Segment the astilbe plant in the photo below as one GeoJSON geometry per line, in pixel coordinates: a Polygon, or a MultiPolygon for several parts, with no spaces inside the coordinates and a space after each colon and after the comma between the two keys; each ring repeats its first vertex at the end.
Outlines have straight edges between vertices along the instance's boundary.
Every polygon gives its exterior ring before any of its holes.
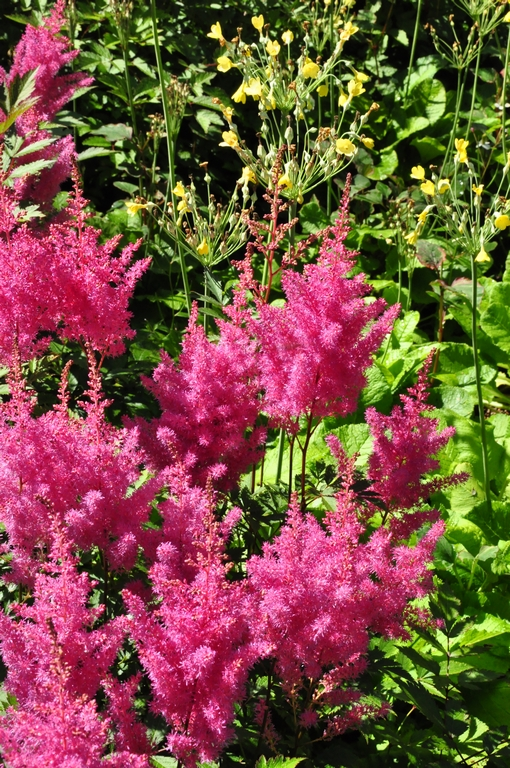
{"type": "MultiPolygon", "coordinates": [[[[11,606],[11,615],[0,615],[0,638],[3,659],[8,668],[5,686],[8,692],[16,697],[17,707],[9,707],[0,721],[0,746],[4,758],[11,768],[29,768],[37,762],[52,768],[98,768],[105,765],[139,768],[147,766],[147,753],[109,750],[108,760],[103,760],[112,723],[109,717],[100,715],[94,697],[114,660],[125,633],[125,619],[119,618],[94,629],[90,628],[102,614],[102,606],[93,609],[86,607],[91,584],[87,574],[77,572],[78,562],[65,531],[50,511],[50,542],[46,556],[42,557],[33,592],[33,602],[11,606]]],[[[118,700],[117,717],[126,720],[132,702],[118,700]]]]}
{"type": "MultiPolygon", "coordinates": [[[[78,50],[69,50],[69,40],[58,33],[65,23],[65,0],[57,0],[50,15],[38,27],[28,24],[22,37],[15,49],[12,66],[7,73],[0,67],[0,86],[3,82],[8,87],[31,72],[35,72],[35,83],[31,98],[34,103],[16,119],[16,134],[24,139],[23,148],[52,137],[51,132],[40,125],[52,121],[56,115],[78,90],[91,84],[93,80],[82,73],[59,74],[60,70],[78,55],[78,50]]],[[[21,198],[49,205],[58,191],[61,183],[69,177],[75,157],[75,148],[72,136],[65,136],[30,154],[31,162],[42,159],[53,161],[51,167],[43,169],[38,176],[28,175],[16,181],[16,186],[21,198]]],[[[0,108],[0,121],[7,117],[0,108]]]]}

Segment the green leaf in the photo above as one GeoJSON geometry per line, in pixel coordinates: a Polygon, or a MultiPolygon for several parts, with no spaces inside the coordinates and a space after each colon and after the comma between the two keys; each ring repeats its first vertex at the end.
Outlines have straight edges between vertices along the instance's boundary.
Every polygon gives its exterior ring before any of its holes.
{"type": "Polygon", "coordinates": [[[50,145],[56,141],[56,137],[51,137],[34,142],[23,148],[17,151],[14,156],[19,157],[27,155],[45,148],[50,145]]]}
{"type": "Polygon", "coordinates": [[[138,193],[138,185],[133,184],[128,182],[120,181],[116,181],[112,184],[119,189],[131,195],[138,193]]]}
{"type": "Polygon", "coordinates": [[[157,756],[153,756],[150,758],[155,768],[174,768],[178,765],[178,761],[176,758],[172,757],[157,756]]]}
{"type": "Polygon", "coordinates": [[[508,354],[510,354],[510,282],[502,282],[490,286],[487,297],[488,305],[482,309],[480,317],[481,327],[494,343],[501,349],[508,354]]]}
{"type": "Polygon", "coordinates": [[[216,126],[221,127],[224,125],[224,121],[222,117],[215,112],[210,109],[200,109],[196,112],[195,117],[203,131],[207,134],[212,126],[216,126]]]}
{"type": "Polygon", "coordinates": [[[112,154],[111,150],[100,147],[89,147],[89,148],[79,153],[77,156],[78,161],[81,162],[90,158],[100,156],[104,156],[112,154]]]}
{"type": "Polygon", "coordinates": [[[95,135],[104,137],[109,142],[113,143],[118,141],[131,140],[132,138],[133,132],[131,127],[122,123],[117,123],[115,124],[107,124],[95,130],[90,131],[90,135],[95,135]]]}
{"type": "Polygon", "coordinates": [[[9,178],[21,178],[27,175],[32,175],[37,173],[43,169],[54,165],[56,158],[50,159],[42,159],[16,167],[9,175],[9,178]]]}
{"type": "Polygon", "coordinates": [[[510,685],[507,681],[501,680],[484,685],[479,686],[478,690],[466,692],[464,698],[468,707],[468,711],[491,727],[496,728],[500,726],[510,726],[510,685]]]}
{"type": "Polygon", "coordinates": [[[397,153],[392,149],[380,153],[380,162],[375,166],[369,167],[365,172],[366,176],[379,181],[387,178],[392,175],[398,166],[399,161],[397,153]]]}
{"type": "Polygon", "coordinates": [[[263,756],[262,756],[256,764],[256,768],[294,768],[305,759],[304,757],[296,758],[289,758],[281,756],[274,757],[267,759],[263,756]]]}
{"type": "Polygon", "coordinates": [[[488,614],[480,614],[476,623],[467,628],[458,636],[452,640],[450,648],[452,650],[457,647],[463,648],[473,646],[480,644],[486,644],[488,640],[499,638],[501,642],[507,643],[510,636],[510,622],[495,616],[488,614]]]}
{"type": "Polygon", "coordinates": [[[415,147],[418,151],[422,162],[428,162],[434,158],[445,154],[446,150],[446,145],[444,144],[438,139],[426,136],[426,137],[415,138],[411,141],[411,145],[415,147]]]}
{"type": "Polygon", "coordinates": [[[446,106],[446,92],[444,86],[439,80],[433,79],[424,79],[411,90],[410,95],[414,107],[421,115],[425,115],[430,124],[433,124],[443,116],[446,106]]]}
{"type": "Polygon", "coordinates": [[[299,217],[301,228],[305,234],[313,234],[323,229],[328,226],[329,222],[326,212],[322,209],[318,203],[311,201],[311,202],[304,204],[299,211],[299,217]]]}

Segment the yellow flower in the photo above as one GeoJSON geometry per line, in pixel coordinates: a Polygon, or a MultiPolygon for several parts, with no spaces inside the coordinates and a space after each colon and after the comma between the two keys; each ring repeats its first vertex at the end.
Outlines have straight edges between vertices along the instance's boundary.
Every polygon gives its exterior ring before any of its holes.
{"type": "Polygon", "coordinates": [[[246,96],[245,85],[244,80],[236,91],[232,96],[233,101],[237,103],[241,103],[246,104],[246,96]]]}
{"type": "Polygon", "coordinates": [[[506,13],[502,20],[503,22],[510,23],[510,11],[506,13]]]}
{"type": "Polygon", "coordinates": [[[339,96],[338,102],[338,106],[344,107],[342,106],[346,105],[349,101],[349,98],[341,89],[339,96]]]}
{"type": "Polygon", "coordinates": [[[411,245],[415,245],[418,239],[419,232],[416,229],[415,231],[407,235],[405,235],[404,239],[411,245]]]}
{"type": "Polygon", "coordinates": [[[264,26],[264,18],[262,14],[258,15],[260,16],[255,16],[251,18],[252,25],[253,25],[255,29],[260,32],[261,34],[264,26]]]}
{"type": "Polygon", "coordinates": [[[435,187],[433,182],[429,180],[426,180],[425,182],[420,185],[420,187],[424,194],[430,196],[434,195],[435,191],[435,187]]]}
{"type": "Polygon", "coordinates": [[[495,226],[500,230],[505,230],[510,224],[510,217],[506,214],[500,214],[496,216],[494,222],[495,226]]]}
{"type": "Polygon", "coordinates": [[[127,209],[128,215],[132,216],[136,215],[137,212],[142,209],[146,209],[149,207],[148,204],[144,204],[127,201],[125,204],[127,209]]]}
{"type": "Polygon", "coordinates": [[[266,46],[266,50],[269,55],[273,57],[277,57],[281,49],[281,48],[280,44],[276,41],[268,41],[267,45],[266,46]]]}
{"type": "Polygon", "coordinates": [[[237,136],[234,131],[226,131],[222,133],[222,137],[223,141],[218,146],[228,146],[232,148],[235,148],[239,146],[237,136]]]}
{"type": "Polygon", "coordinates": [[[232,122],[232,118],[234,113],[234,110],[230,107],[226,107],[223,105],[221,105],[221,108],[223,115],[229,124],[232,122]]]}
{"type": "Polygon", "coordinates": [[[229,71],[234,65],[232,61],[226,56],[222,55],[217,60],[217,68],[219,72],[225,73],[229,71]]]}
{"type": "Polygon", "coordinates": [[[278,185],[286,187],[288,189],[292,188],[293,184],[292,181],[287,173],[284,173],[278,180],[278,185]]]}
{"type": "Polygon", "coordinates": [[[312,61],[309,57],[306,57],[305,61],[302,68],[302,74],[305,79],[310,78],[315,79],[318,75],[320,70],[320,66],[316,63],[312,61]]]}
{"type": "Polygon", "coordinates": [[[461,163],[467,163],[467,148],[469,144],[468,140],[462,139],[455,139],[455,146],[457,153],[454,159],[461,163]]]}
{"type": "Polygon", "coordinates": [[[217,22],[211,26],[211,32],[207,33],[207,36],[211,38],[219,40],[220,42],[224,41],[224,38],[222,32],[221,26],[219,22],[217,22]]]}
{"type": "Polygon", "coordinates": [[[177,206],[177,210],[181,213],[191,212],[190,211],[187,202],[185,198],[181,199],[183,200],[180,200],[177,206]]]}
{"type": "Polygon", "coordinates": [[[242,171],[242,175],[240,179],[239,178],[239,183],[246,184],[249,182],[253,183],[257,183],[257,179],[255,174],[253,170],[249,167],[245,166],[242,171]]]}
{"type": "Polygon", "coordinates": [[[411,178],[416,179],[421,181],[425,179],[425,169],[420,165],[416,166],[414,166],[411,171],[411,178]]]}
{"type": "Polygon", "coordinates": [[[438,182],[437,187],[438,191],[441,195],[445,194],[448,189],[450,189],[450,183],[448,179],[440,179],[438,182]]]}
{"type": "Polygon", "coordinates": [[[328,85],[326,84],[322,84],[317,87],[317,92],[319,96],[320,97],[324,97],[328,95],[328,90],[329,92],[328,85]]]}
{"type": "Polygon", "coordinates": [[[365,147],[369,149],[373,149],[374,147],[374,139],[373,139],[369,137],[362,137],[361,140],[365,147]]]}
{"type": "Polygon", "coordinates": [[[354,144],[350,140],[346,139],[336,139],[336,149],[338,153],[343,154],[347,156],[352,156],[356,152],[356,148],[354,144]]]}
{"type": "Polygon", "coordinates": [[[304,202],[304,198],[301,192],[300,191],[297,197],[297,203],[302,204],[304,202]]]}
{"type": "Polygon", "coordinates": [[[353,79],[348,82],[347,88],[348,86],[348,91],[351,97],[357,96],[365,92],[366,89],[363,86],[361,82],[360,82],[353,79]]]}
{"type": "Polygon", "coordinates": [[[282,40],[286,45],[290,45],[290,44],[294,39],[294,35],[292,31],[290,30],[286,30],[286,31],[282,33],[282,40]]]}
{"type": "Polygon", "coordinates": [[[473,184],[472,189],[473,191],[477,196],[481,196],[484,188],[484,185],[482,184],[478,186],[476,186],[473,184]]]}
{"type": "Polygon", "coordinates": [[[185,188],[182,183],[182,182],[178,181],[174,189],[172,190],[174,195],[178,197],[184,198],[186,196],[186,192],[185,188]]]}
{"type": "Polygon", "coordinates": [[[482,244],[479,252],[475,258],[475,262],[479,262],[479,263],[491,261],[489,256],[485,250],[483,244],[482,244]]]}
{"type": "Polygon", "coordinates": [[[262,95],[262,86],[261,82],[259,78],[250,78],[249,82],[244,88],[244,92],[248,95],[252,96],[254,100],[258,100],[262,95]]]}
{"type": "Polygon", "coordinates": [[[432,205],[427,205],[421,213],[417,217],[420,224],[423,225],[425,222],[429,212],[435,207],[432,205]]]}
{"type": "Polygon", "coordinates": [[[363,83],[369,81],[370,77],[364,73],[361,72],[354,69],[355,76],[355,80],[358,82],[363,83]]]}
{"type": "Polygon", "coordinates": [[[345,24],[345,26],[343,29],[339,30],[340,34],[340,40],[345,42],[360,29],[354,25],[350,21],[345,24]]]}
{"type": "Polygon", "coordinates": [[[205,238],[205,236],[197,247],[197,253],[201,256],[206,256],[209,252],[209,247],[205,238]]]}

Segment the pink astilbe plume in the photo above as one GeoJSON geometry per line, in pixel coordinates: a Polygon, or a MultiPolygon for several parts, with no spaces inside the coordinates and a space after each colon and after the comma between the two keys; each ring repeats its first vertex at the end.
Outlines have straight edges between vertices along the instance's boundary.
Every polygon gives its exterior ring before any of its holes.
{"type": "MultiPolygon", "coordinates": [[[[410,510],[442,487],[464,481],[468,475],[462,474],[444,478],[434,478],[425,482],[422,477],[438,468],[437,453],[444,447],[455,432],[453,426],[438,431],[438,420],[425,415],[434,408],[428,402],[428,376],[433,356],[432,351],[419,373],[417,384],[409,389],[406,395],[400,395],[402,406],[395,406],[389,416],[379,414],[372,406],[366,410],[366,419],[373,437],[373,451],[369,461],[367,476],[372,482],[371,488],[384,502],[391,514],[401,510],[410,510]]],[[[409,525],[419,527],[415,522],[411,522],[413,516],[407,513],[401,521],[395,516],[392,524],[403,538],[407,538],[410,532],[409,525]]],[[[424,517],[423,521],[430,519],[430,513],[417,511],[415,515],[424,517]]]]}
{"type": "MultiPolygon", "coordinates": [[[[29,24],[15,49],[13,63],[8,73],[0,72],[0,83],[4,81],[7,87],[15,80],[36,69],[35,88],[32,96],[36,103],[16,119],[16,133],[25,139],[24,147],[51,136],[50,131],[40,128],[40,123],[52,121],[58,112],[73,96],[76,90],[92,83],[93,79],[79,72],[59,75],[59,71],[78,55],[78,51],[69,51],[69,40],[58,33],[65,24],[65,0],[58,0],[48,18],[38,28],[29,24]]],[[[54,159],[51,168],[43,169],[38,177],[26,176],[16,184],[23,199],[29,198],[41,203],[49,203],[58,191],[60,185],[70,174],[75,155],[74,141],[71,136],[67,136],[30,155],[30,161],[54,159]]],[[[0,119],[6,117],[0,109],[0,119]]]]}
{"type": "Polygon", "coordinates": [[[194,483],[203,485],[211,475],[217,488],[227,489],[234,486],[243,472],[260,458],[260,446],[266,436],[264,430],[255,425],[260,406],[255,345],[241,328],[227,322],[219,321],[219,341],[208,341],[203,328],[197,324],[197,307],[194,306],[183,342],[178,367],[165,353],[151,380],[145,379],[145,384],[159,402],[163,414],[146,431],[150,439],[146,447],[159,468],[172,463],[176,457],[184,463],[194,483]]]}
{"type": "MultiPolygon", "coordinates": [[[[36,578],[32,604],[12,605],[13,616],[0,615],[0,639],[3,659],[8,671],[4,688],[16,698],[17,706],[8,708],[4,717],[0,718],[0,750],[5,761],[12,768],[32,768],[35,764],[55,768],[98,768],[110,763],[102,760],[108,736],[109,718],[99,716],[94,697],[114,660],[125,632],[122,620],[115,620],[97,629],[91,629],[102,608],[91,609],[86,606],[91,585],[87,575],[77,573],[77,563],[64,530],[53,517],[50,551],[36,578]]],[[[133,764],[134,768],[143,768],[147,763],[146,759],[133,764]]]]}
{"type": "Polygon", "coordinates": [[[245,582],[227,580],[227,567],[224,561],[224,543],[220,525],[214,520],[211,488],[200,492],[209,495],[208,510],[202,519],[201,526],[190,560],[191,579],[183,579],[179,556],[173,544],[164,542],[158,549],[157,560],[149,572],[157,600],[156,607],[150,614],[140,598],[126,591],[124,596],[130,615],[131,635],[135,641],[141,661],[151,681],[153,694],[152,708],[164,717],[171,728],[167,741],[168,747],[181,762],[190,768],[200,761],[214,761],[226,743],[233,735],[234,704],[243,699],[249,670],[259,654],[251,639],[250,622],[252,607],[245,582]]]}
{"type": "Polygon", "coordinates": [[[140,548],[151,533],[143,530],[157,486],[157,479],[150,480],[131,493],[130,488],[140,475],[139,467],[144,458],[137,444],[136,430],[117,430],[105,421],[97,369],[92,376],[91,390],[95,387],[95,402],[89,403],[87,416],[80,419],[69,414],[65,403],[36,418],[32,416],[32,403],[19,376],[11,376],[12,400],[0,406],[0,516],[6,527],[12,559],[12,580],[31,580],[39,567],[33,551],[48,546],[51,515],[66,523],[73,541],[82,549],[89,549],[95,545],[102,549],[111,568],[132,568],[140,548]]]}
{"type": "Polygon", "coordinates": [[[265,392],[263,407],[274,423],[292,431],[297,430],[299,417],[320,418],[329,415],[343,416],[356,410],[359,393],[366,383],[365,374],[375,352],[390,329],[399,309],[397,305],[384,311],[386,305],[382,298],[368,304],[364,297],[371,291],[362,274],[346,278],[354,263],[354,255],[345,248],[344,241],[348,232],[347,219],[348,199],[345,195],[337,223],[325,234],[317,264],[306,264],[302,273],[288,270],[283,273],[282,284],[287,300],[283,307],[259,304],[259,318],[251,321],[248,327],[260,345],[261,384],[265,392]]]}
{"type": "Polygon", "coordinates": [[[149,259],[132,262],[137,245],[128,245],[119,256],[115,255],[120,235],[102,244],[98,243],[101,231],[86,225],[85,201],[75,177],[75,188],[64,220],[39,229],[16,223],[16,206],[19,201],[19,194],[2,186],[0,177],[0,202],[2,206],[0,217],[0,362],[10,365],[14,343],[24,361],[43,350],[49,341],[48,334],[55,333],[65,338],[83,341],[104,355],[115,355],[124,352],[124,339],[135,336],[129,325],[131,315],[127,307],[136,283],[148,266],[149,259]]]}

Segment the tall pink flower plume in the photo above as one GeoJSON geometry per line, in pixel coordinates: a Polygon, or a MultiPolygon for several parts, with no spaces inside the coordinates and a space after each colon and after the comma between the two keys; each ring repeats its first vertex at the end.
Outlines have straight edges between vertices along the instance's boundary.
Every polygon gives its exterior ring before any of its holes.
{"type": "MultiPolygon", "coordinates": [[[[38,27],[28,25],[14,52],[14,58],[12,66],[7,74],[3,73],[0,79],[10,86],[14,80],[36,69],[35,88],[32,95],[37,102],[16,119],[16,130],[19,136],[25,137],[25,146],[52,136],[48,130],[40,128],[40,123],[52,121],[58,112],[73,96],[77,89],[90,85],[94,80],[80,72],[58,75],[59,71],[78,55],[78,51],[69,51],[69,40],[58,33],[65,22],[65,0],[58,0],[48,18],[38,27]]],[[[75,155],[74,141],[70,135],[57,140],[49,146],[30,155],[30,160],[54,159],[53,165],[41,171],[38,177],[30,176],[20,179],[17,185],[22,199],[29,198],[41,203],[49,203],[58,191],[61,183],[70,175],[75,155]]],[[[0,111],[0,120],[6,116],[0,111]]]]}
{"type": "Polygon", "coordinates": [[[165,353],[153,376],[153,380],[145,379],[145,384],[159,402],[163,414],[149,426],[147,449],[158,467],[172,464],[176,458],[185,464],[194,483],[204,486],[209,476],[213,476],[217,488],[231,488],[250,464],[257,462],[260,457],[260,446],[266,436],[264,430],[255,425],[260,406],[255,345],[241,328],[226,322],[219,322],[219,341],[215,343],[208,340],[203,329],[197,322],[197,309],[195,305],[183,342],[178,367],[165,353]]]}
{"type": "MultiPolygon", "coordinates": [[[[8,708],[4,717],[0,718],[0,745],[4,759],[13,768],[30,768],[36,763],[55,768],[99,768],[108,763],[102,761],[110,725],[109,717],[99,717],[94,697],[116,655],[125,632],[122,620],[115,620],[97,629],[90,629],[102,610],[87,608],[88,593],[91,587],[88,576],[77,572],[77,561],[62,527],[53,518],[50,556],[43,560],[35,583],[33,604],[13,606],[14,616],[0,615],[0,638],[3,658],[8,670],[5,688],[17,699],[17,706],[8,708]]],[[[148,764],[146,758],[133,764],[133,768],[143,768],[148,764]]]]}
{"type": "Polygon", "coordinates": [[[305,265],[302,273],[286,270],[282,277],[282,284],[287,300],[283,307],[259,304],[259,318],[251,321],[249,329],[260,345],[260,379],[265,392],[263,406],[274,423],[295,432],[300,417],[321,418],[327,415],[345,416],[356,409],[359,393],[366,383],[365,374],[375,352],[390,329],[399,309],[397,305],[384,311],[385,303],[381,298],[369,304],[364,298],[371,289],[362,275],[346,277],[354,265],[354,254],[345,248],[344,241],[347,234],[347,199],[345,199],[335,226],[326,233],[317,263],[305,265]]]}
{"type": "Polygon", "coordinates": [[[200,493],[209,495],[208,510],[201,521],[201,527],[189,557],[190,578],[184,578],[178,552],[171,542],[160,544],[156,563],[151,567],[150,575],[158,605],[150,614],[139,597],[126,591],[123,595],[130,614],[131,634],[136,643],[140,659],[151,681],[153,693],[153,709],[164,717],[171,728],[167,746],[185,766],[194,767],[196,763],[215,760],[225,744],[233,735],[234,704],[244,698],[249,669],[260,653],[251,638],[250,620],[253,608],[244,582],[226,580],[227,569],[224,559],[224,543],[219,524],[214,519],[210,488],[200,493]]]}

